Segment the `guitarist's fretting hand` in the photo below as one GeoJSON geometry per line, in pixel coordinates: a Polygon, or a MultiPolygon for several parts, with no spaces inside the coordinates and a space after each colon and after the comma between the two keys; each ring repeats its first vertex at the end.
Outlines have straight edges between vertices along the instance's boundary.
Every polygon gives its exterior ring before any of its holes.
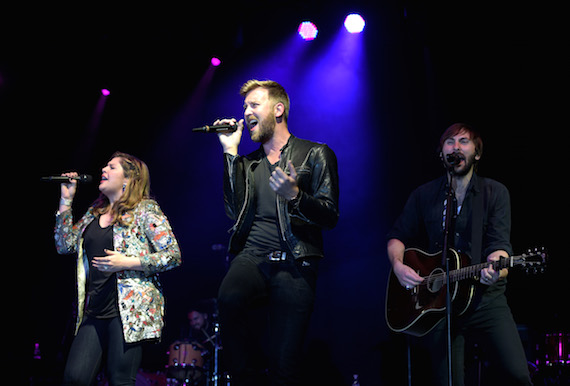
{"type": "MultiPolygon", "coordinates": [[[[508,269],[503,269],[499,271],[493,269],[492,265],[489,265],[489,267],[482,269],[480,277],[480,283],[487,285],[491,285],[495,283],[501,278],[506,277],[508,273],[508,269]]],[[[491,262],[494,261],[498,261],[501,257],[505,257],[509,256],[507,252],[503,250],[500,250],[493,252],[487,257],[487,261],[491,262]]]]}

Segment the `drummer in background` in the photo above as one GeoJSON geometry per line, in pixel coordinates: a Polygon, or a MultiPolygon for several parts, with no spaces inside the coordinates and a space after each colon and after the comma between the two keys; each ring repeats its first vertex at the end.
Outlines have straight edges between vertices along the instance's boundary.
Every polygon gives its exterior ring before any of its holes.
{"type": "Polygon", "coordinates": [[[187,315],[190,327],[189,331],[188,338],[191,342],[195,342],[205,347],[205,345],[211,346],[213,338],[213,329],[209,321],[208,317],[208,313],[200,310],[195,308],[189,310],[187,315]]]}
{"type": "Polygon", "coordinates": [[[201,349],[211,354],[215,350],[216,338],[214,328],[214,321],[210,319],[210,311],[211,306],[206,303],[208,302],[199,302],[188,309],[187,316],[189,324],[188,332],[183,335],[189,342],[196,343],[200,346],[201,349]]]}

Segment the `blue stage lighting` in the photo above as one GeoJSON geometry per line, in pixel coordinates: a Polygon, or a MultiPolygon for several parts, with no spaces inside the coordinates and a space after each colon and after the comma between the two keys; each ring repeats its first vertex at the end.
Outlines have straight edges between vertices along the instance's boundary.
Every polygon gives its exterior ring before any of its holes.
{"type": "Polygon", "coordinates": [[[358,14],[349,14],[346,18],[344,22],[344,25],[346,29],[349,33],[358,33],[362,32],[365,26],[365,22],[363,18],[358,14]]]}
{"type": "Polygon", "coordinates": [[[299,25],[298,30],[299,35],[305,40],[308,41],[313,40],[317,37],[318,31],[318,30],[315,24],[309,21],[304,21],[299,25]]]}

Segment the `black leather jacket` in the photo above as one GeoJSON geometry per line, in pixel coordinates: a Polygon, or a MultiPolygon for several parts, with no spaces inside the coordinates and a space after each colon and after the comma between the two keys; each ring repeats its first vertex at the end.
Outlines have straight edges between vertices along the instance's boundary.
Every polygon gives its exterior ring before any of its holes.
{"type": "MultiPolygon", "coordinates": [[[[287,144],[283,147],[278,167],[287,171],[287,161],[291,160],[298,175],[297,182],[300,192],[298,198],[293,202],[289,202],[277,194],[277,212],[280,235],[295,258],[314,256],[323,257],[322,229],[332,229],[336,224],[339,216],[338,205],[338,180],[337,161],[334,152],[326,145],[297,138],[291,135],[287,144]]],[[[265,156],[262,146],[247,156],[235,156],[224,154],[225,161],[224,170],[224,198],[226,214],[235,222],[229,248],[229,253],[236,254],[243,249],[255,216],[253,171],[261,162],[265,156]]]]}

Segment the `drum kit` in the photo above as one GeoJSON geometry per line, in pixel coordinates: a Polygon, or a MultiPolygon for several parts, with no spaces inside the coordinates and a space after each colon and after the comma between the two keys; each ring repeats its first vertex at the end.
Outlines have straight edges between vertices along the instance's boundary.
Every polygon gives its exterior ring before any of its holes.
{"type": "MultiPolygon", "coordinates": [[[[220,374],[218,363],[220,346],[219,333],[219,325],[215,319],[214,328],[214,334],[207,340],[213,343],[213,353],[206,349],[200,343],[184,341],[176,341],[170,345],[168,353],[169,357],[166,376],[166,386],[177,386],[181,385],[190,386],[229,386],[230,382],[227,373],[220,374]]],[[[561,333],[547,333],[535,346],[536,359],[532,362],[529,361],[529,368],[533,381],[536,385],[569,384],[570,357],[570,333],[561,333]]]]}
{"type": "Polygon", "coordinates": [[[540,354],[540,359],[537,364],[541,364],[548,367],[557,366],[557,365],[570,366],[570,333],[558,333],[546,334],[542,345],[537,345],[537,350],[540,354]]]}
{"type": "Polygon", "coordinates": [[[535,345],[535,352],[537,356],[534,362],[529,362],[529,367],[533,381],[535,385],[555,385],[570,384],[570,333],[560,332],[555,333],[548,333],[535,345]]]}
{"type": "Polygon", "coordinates": [[[212,314],[213,328],[213,332],[210,336],[205,330],[202,330],[207,339],[202,342],[183,340],[177,340],[170,345],[167,353],[168,357],[168,364],[166,368],[166,386],[230,386],[228,373],[220,373],[219,362],[221,348],[220,335],[220,328],[217,316],[217,309],[212,314]],[[206,349],[206,343],[209,348],[211,349],[206,349]]]}

